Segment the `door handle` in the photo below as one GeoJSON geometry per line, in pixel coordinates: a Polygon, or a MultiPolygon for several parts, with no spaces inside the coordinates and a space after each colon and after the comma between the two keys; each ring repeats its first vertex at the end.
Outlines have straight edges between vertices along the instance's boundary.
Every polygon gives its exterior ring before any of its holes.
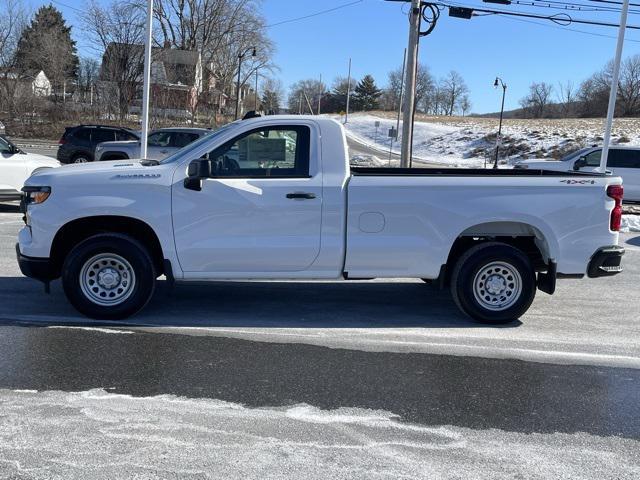
{"type": "Polygon", "coordinates": [[[295,193],[290,193],[286,194],[286,198],[291,199],[315,199],[316,197],[317,196],[313,193],[301,192],[293,192],[295,193]]]}

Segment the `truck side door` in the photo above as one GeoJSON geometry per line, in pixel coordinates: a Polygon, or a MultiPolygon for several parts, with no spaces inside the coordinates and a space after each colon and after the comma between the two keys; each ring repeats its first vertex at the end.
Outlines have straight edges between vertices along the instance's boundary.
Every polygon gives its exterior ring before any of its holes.
{"type": "Polygon", "coordinates": [[[173,191],[173,219],[175,240],[178,258],[185,277],[202,278],[237,274],[259,278],[271,272],[288,272],[305,270],[313,264],[320,251],[322,205],[322,174],[319,165],[319,152],[311,148],[311,128],[303,125],[282,125],[256,128],[240,135],[207,154],[212,164],[212,177],[202,181],[202,191],[195,191],[185,188],[179,175],[174,178],[173,191]]]}

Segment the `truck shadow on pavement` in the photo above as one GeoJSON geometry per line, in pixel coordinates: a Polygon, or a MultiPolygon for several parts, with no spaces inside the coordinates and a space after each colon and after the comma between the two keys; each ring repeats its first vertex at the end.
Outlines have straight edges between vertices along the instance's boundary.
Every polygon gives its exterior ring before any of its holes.
{"type": "Polygon", "coordinates": [[[137,315],[124,321],[96,321],[80,316],[68,303],[59,282],[53,282],[50,295],[45,295],[40,284],[24,277],[0,277],[0,325],[50,326],[55,325],[165,327],[169,326],[208,327],[314,328],[513,328],[522,325],[519,321],[499,326],[483,325],[470,320],[459,312],[447,291],[442,291],[420,282],[220,282],[204,285],[178,285],[171,289],[165,281],[159,281],[155,296],[146,308],[137,315]]]}
{"type": "Polygon", "coordinates": [[[635,246],[640,246],[640,235],[637,236],[632,238],[631,238],[626,241],[627,244],[635,246]]]}

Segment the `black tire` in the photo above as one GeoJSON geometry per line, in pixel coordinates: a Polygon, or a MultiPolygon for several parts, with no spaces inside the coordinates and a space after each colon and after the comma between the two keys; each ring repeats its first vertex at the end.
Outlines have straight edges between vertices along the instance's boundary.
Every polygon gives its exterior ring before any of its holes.
{"type": "Polygon", "coordinates": [[[496,242],[488,242],[472,247],[460,257],[453,269],[450,288],[455,303],[462,312],[479,322],[493,324],[502,324],[515,321],[526,312],[534,300],[536,292],[536,274],[530,259],[521,251],[507,244],[496,242]],[[483,283],[483,278],[499,282],[497,286],[483,283]],[[504,285],[504,290],[498,291],[504,285]],[[489,291],[489,286],[494,289],[489,291]]]}
{"type": "MultiPolygon", "coordinates": [[[[81,313],[91,318],[105,320],[113,320],[124,319],[140,311],[149,301],[154,293],[157,277],[153,260],[144,246],[134,239],[123,234],[109,233],[95,235],[83,241],[73,248],[65,260],[62,271],[62,281],[65,294],[72,305],[81,313]],[[125,265],[120,265],[120,269],[126,272],[122,275],[115,275],[119,279],[128,277],[131,281],[118,283],[113,290],[108,290],[96,284],[100,294],[120,294],[120,289],[125,291],[121,303],[102,305],[91,299],[90,294],[97,297],[98,293],[85,293],[91,286],[80,278],[85,278],[84,272],[92,273],[88,265],[93,264],[106,263],[100,260],[93,260],[101,255],[107,255],[106,259],[124,259],[125,265]],[[129,270],[133,271],[133,275],[125,273],[129,270]],[[120,288],[121,283],[125,288],[120,288]]],[[[107,263],[105,267],[118,274],[118,266],[114,267],[107,263]]],[[[107,302],[112,301],[105,295],[104,301],[98,297],[97,301],[107,302]]],[[[98,277],[104,271],[100,270],[97,273],[98,277]]],[[[121,301],[117,297],[114,301],[121,301]]],[[[114,266],[119,264],[112,262],[114,266]]]]}
{"type": "Polygon", "coordinates": [[[92,159],[89,155],[81,154],[77,154],[79,155],[76,155],[72,158],[70,163],[88,163],[93,161],[93,157],[92,159]]]}

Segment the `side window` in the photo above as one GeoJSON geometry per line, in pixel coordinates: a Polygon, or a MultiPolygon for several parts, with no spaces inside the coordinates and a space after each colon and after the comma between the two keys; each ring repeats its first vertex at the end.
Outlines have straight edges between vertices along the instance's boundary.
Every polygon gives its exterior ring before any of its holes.
{"type": "Polygon", "coordinates": [[[310,139],[310,129],[305,126],[285,126],[257,129],[246,133],[208,154],[212,162],[213,177],[221,177],[259,178],[266,177],[309,177],[310,139]]]}
{"type": "Polygon", "coordinates": [[[72,135],[74,138],[85,142],[90,142],[91,138],[91,129],[87,128],[82,128],[80,129],[75,131],[72,135]]]}
{"type": "Polygon", "coordinates": [[[608,166],[612,168],[640,168],[640,152],[633,150],[620,149],[618,150],[611,150],[609,155],[608,166]]]}
{"type": "Polygon", "coordinates": [[[587,166],[593,167],[597,167],[600,165],[601,155],[601,150],[597,150],[585,155],[585,157],[587,162],[587,166]]]}
{"type": "Polygon", "coordinates": [[[115,139],[115,131],[110,129],[95,129],[92,135],[92,142],[96,144],[101,142],[114,141],[115,139]]]}
{"type": "Polygon", "coordinates": [[[156,132],[148,137],[148,146],[157,147],[168,147],[170,143],[171,137],[171,132],[156,132]]]}
{"type": "Polygon", "coordinates": [[[172,147],[181,148],[185,146],[198,139],[199,135],[195,133],[183,132],[174,132],[172,135],[172,147]]]}
{"type": "Polygon", "coordinates": [[[118,130],[116,133],[116,140],[119,141],[124,141],[137,140],[137,137],[131,133],[127,131],[123,130],[118,130]]]}

